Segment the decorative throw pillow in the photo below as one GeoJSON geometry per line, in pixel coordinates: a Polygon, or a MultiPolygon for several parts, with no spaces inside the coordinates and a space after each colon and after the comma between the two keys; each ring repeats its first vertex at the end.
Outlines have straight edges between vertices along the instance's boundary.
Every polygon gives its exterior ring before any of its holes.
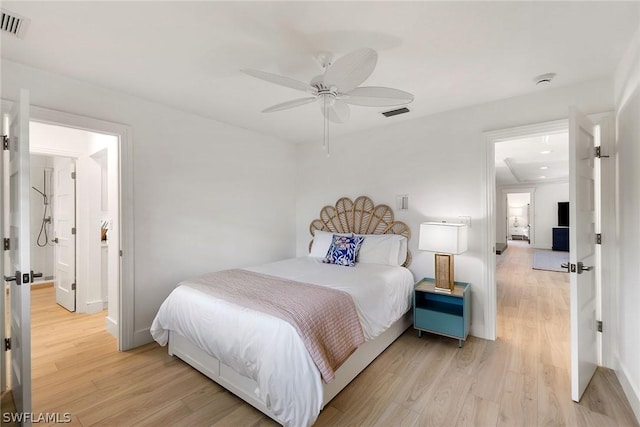
{"type": "Polygon", "coordinates": [[[332,243],[323,262],[333,264],[352,267],[355,266],[356,259],[361,245],[365,237],[353,235],[348,236],[333,234],[332,243]]]}

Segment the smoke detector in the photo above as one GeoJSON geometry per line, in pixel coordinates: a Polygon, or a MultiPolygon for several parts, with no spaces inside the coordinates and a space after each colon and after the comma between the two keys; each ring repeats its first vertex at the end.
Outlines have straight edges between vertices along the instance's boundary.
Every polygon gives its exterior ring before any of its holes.
{"type": "Polygon", "coordinates": [[[547,73],[534,77],[533,81],[534,81],[536,85],[546,85],[550,83],[556,75],[555,73],[547,73]]]}
{"type": "Polygon", "coordinates": [[[24,17],[12,12],[11,12],[3,8],[0,10],[1,14],[0,21],[0,29],[2,32],[11,34],[19,38],[23,39],[27,29],[30,22],[30,19],[24,17]]]}

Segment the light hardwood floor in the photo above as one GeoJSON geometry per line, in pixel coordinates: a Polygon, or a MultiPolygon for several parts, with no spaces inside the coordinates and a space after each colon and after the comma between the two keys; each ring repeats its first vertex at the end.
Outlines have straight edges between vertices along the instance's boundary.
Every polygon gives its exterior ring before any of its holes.
{"type": "MultiPolygon", "coordinates": [[[[409,329],[324,409],[316,426],[535,426],[539,425],[596,426],[638,426],[614,373],[605,369],[599,369],[580,404],[571,402],[569,376],[569,316],[568,274],[531,270],[532,251],[525,242],[511,242],[507,251],[498,257],[499,339],[494,342],[471,337],[460,350],[456,340],[425,334],[419,339],[415,330],[409,329]]],[[[115,352],[115,341],[104,329],[104,315],[74,315],[55,305],[50,287],[33,291],[33,409],[35,413],[48,412],[71,413],[73,425],[123,426],[127,425],[242,426],[276,425],[272,421],[179,360],[168,356],[165,349],[153,343],[125,353],[115,352]]]]}

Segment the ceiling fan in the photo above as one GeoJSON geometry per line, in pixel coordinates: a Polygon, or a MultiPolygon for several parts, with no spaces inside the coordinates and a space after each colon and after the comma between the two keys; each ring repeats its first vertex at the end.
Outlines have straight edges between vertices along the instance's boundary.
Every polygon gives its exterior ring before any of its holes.
{"type": "Polygon", "coordinates": [[[284,110],[319,101],[325,120],[325,145],[327,138],[328,120],[337,123],[344,123],[350,118],[350,105],[377,107],[387,107],[403,105],[412,102],[414,98],[412,94],[396,89],[372,86],[359,87],[372,73],[376,65],[378,56],[375,50],[368,48],[363,48],[347,54],[332,62],[332,54],[324,53],[318,55],[318,60],[325,72],[311,79],[309,83],[278,75],[258,70],[248,69],[243,69],[242,72],[257,78],[286,87],[306,92],[312,96],[292,100],[269,107],[261,112],[267,113],[284,110]]]}

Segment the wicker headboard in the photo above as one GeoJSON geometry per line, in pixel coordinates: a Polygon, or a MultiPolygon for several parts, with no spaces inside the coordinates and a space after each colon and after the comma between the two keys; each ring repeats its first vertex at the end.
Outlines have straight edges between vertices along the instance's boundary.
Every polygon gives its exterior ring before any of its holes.
{"type": "MultiPolygon", "coordinates": [[[[377,234],[396,234],[404,236],[409,240],[411,235],[409,227],[403,222],[394,220],[394,213],[388,205],[375,205],[368,196],[360,196],[353,201],[346,197],[340,198],[334,206],[324,206],[320,212],[320,218],[312,221],[310,225],[310,232],[313,237],[316,230],[338,233],[377,234]]],[[[407,249],[407,257],[403,266],[408,268],[412,259],[411,253],[407,249]]]]}

